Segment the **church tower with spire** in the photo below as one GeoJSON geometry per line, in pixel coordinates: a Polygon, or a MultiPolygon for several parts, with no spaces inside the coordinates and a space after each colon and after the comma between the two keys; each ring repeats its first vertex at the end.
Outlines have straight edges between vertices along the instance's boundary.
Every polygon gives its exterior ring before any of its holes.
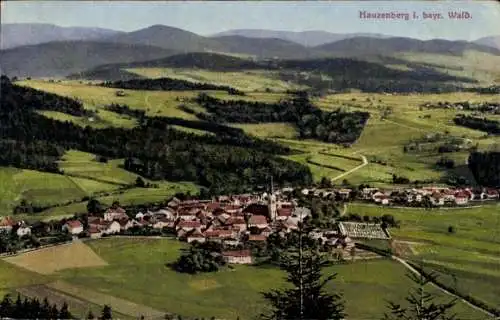
{"type": "Polygon", "coordinates": [[[270,194],[268,198],[268,208],[271,221],[276,221],[277,213],[277,209],[276,196],[274,193],[273,182],[273,178],[271,175],[271,190],[270,194]]]}

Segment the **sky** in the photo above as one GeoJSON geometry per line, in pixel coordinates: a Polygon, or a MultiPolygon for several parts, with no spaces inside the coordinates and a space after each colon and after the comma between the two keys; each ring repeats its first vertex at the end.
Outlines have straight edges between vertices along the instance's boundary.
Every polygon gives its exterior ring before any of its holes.
{"type": "Polygon", "coordinates": [[[339,1],[332,2],[318,1],[279,1],[275,2],[269,1],[254,2],[250,1],[222,1],[184,1],[158,2],[140,1],[134,2],[104,1],[2,1],[1,23],[50,23],[62,26],[74,26],[97,27],[126,31],[133,31],[153,25],[160,24],[176,27],[203,35],[209,35],[231,29],[265,29],[294,31],[321,30],[336,33],[370,32],[424,39],[440,38],[454,40],[475,40],[482,37],[500,34],[500,2],[492,1],[339,1]],[[360,11],[375,13],[407,13],[412,17],[416,12],[418,19],[360,19],[360,11]],[[448,11],[469,12],[471,19],[452,20],[448,18],[448,11]],[[423,19],[423,12],[441,14],[443,18],[439,20],[423,19]]]}

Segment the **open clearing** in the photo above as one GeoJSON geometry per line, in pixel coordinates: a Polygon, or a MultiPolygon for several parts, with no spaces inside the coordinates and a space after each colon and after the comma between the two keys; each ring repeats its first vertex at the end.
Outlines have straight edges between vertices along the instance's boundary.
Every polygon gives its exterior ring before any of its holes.
{"type": "MultiPolygon", "coordinates": [[[[87,242],[89,246],[109,263],[107,267],[79,269],[68,269],[58,274],[61,280],[81,288],[86,288],[157,309],[195,317],[215,317],[230,319],[252,319],[266,308],[260,292],[282,286],[284,274],[275,267],[235,266],[234,270],[224,269],[215,273],[192,275],[176,273],[164,265],[173,261],[179,256],[179,249],[186,245],[175,240],[161,239],[110,238],[87,242]]],[[[327,269],[327,273],[338,273],[337,279],[329,286],[329,290],[337,290],[345,294],[349,319],[367,319],[380,318],[386,310],[386,300],[401,301],[412,284],[405,276],[406,271],[402,265],[384,258],[335,266],[327,269]]],[[[483,319],[477,311],[459,303],[454,310],[465,319],[483,319]]],[[[443,297],[438,291],[437,296],[443,297]]]]}
{"type": "Polygon", "coordinates": [[[422,243],[424,244],[418,246],[410,245],[415,251],[407,258],[438,272],[440,276],[440,280],[451,286],[455,286],[460,292],[468,294],[483,301],[490,306],[500,306],[500,235],[498,231],[500,227],[500,205],[485,205],[479,208],[444,210],[394,209],[356,204],[349,204],[349,213],[357,213],[361,215],[376,215],[391,214],[402,223],[400,229],[391,229],[391,233],[396,239],[422,243]],[[454,226],[455,233],[448,233],[448,226],[454,226]]]}
{"type": "Polygon", "coordinates": [[[20,254],[16,256],[5,258],[5,261],[30,271],[48,275],[64,269],[73,268],[81,268],[101,266],[107,265],[107,263],[86,245],[80,241],[55,246],[20,254]]]}

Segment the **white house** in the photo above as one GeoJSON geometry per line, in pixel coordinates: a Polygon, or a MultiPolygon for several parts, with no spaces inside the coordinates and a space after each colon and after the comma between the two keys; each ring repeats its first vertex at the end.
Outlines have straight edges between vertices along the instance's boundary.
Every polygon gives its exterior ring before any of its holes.
{"type": "Polygon", "coordinates": [[[104,214],[104,220],[109,221],[125,219],[128,219],[128,215],[127,217],[126,212],[123,208],[118,207],[116,208],[109,208],[104,214]]]}
{"type": "Polygon", "coordinates": [[[116,221],[111,221],[113,222],[109,222],[106,226],[106,230],[105,228],[104,233],[109,234],[115,234],[120,232],[121,228],[120,223],[116,221]]]}
{"type": "Polygon", "coordinates": [[[81,222],[77,220],[70,220],[72,221],[68,221],[62,226],[62,230],[67,232],[73,235],[77,235],[83,232],[83,226],[81,222]]]}
{"type": "Polygon", "coordinates": [[[20,237],[26,236],[31,234],[31,227],[23,224],[18,228],[16,232],[19,238],[20,237]]]}

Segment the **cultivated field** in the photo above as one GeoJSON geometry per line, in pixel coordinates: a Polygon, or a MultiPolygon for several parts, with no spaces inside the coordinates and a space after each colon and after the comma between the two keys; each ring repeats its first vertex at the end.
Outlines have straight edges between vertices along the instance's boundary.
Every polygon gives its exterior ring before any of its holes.
{"type": "Polygon", "coordinates": [[[61,270],[72,268],[80,268],[104,266],[108,264],[86,245],[80,241],[67,244],[50,247],[17,255],[17,256],[5,258],[6,261],[17,266],[28,270],[34,272],[47,275],[52,274],[61,270]]]}
{"type": "Polygon", "coordinates": [[[392,236],[401,240],[406,240],[409,247],[407,258],[426,265],[434,270],[440,271],[443,281],[463,292],[482,300],[491,306],[500,306],[500,237],[498,232],[500,225],[500,205],[485,205],[479,208],[467,209],[433,210],[432,211],[417,209],[392,209],[355,204],[351,204],[347,210],[351,213],[357,213],[361,215],[375,215],[392,214],[397,220],[401,221],[401,229],[391,229],[392,236]],[[447,231],[451,225],[454,229],[454,234],[447,231]]]}
{"type": "Polygon", "coordinates": [[[86,195],[86,191],[82,189],[70,179],[63,175],[39,172],[37,171],[0,167],[0,215],[5,215],[12,214],[12,209],[24,199],[29,203],[38,206],[48,206],[60,203],[62,199],[68,200],[79,199],[86,195]]]}

